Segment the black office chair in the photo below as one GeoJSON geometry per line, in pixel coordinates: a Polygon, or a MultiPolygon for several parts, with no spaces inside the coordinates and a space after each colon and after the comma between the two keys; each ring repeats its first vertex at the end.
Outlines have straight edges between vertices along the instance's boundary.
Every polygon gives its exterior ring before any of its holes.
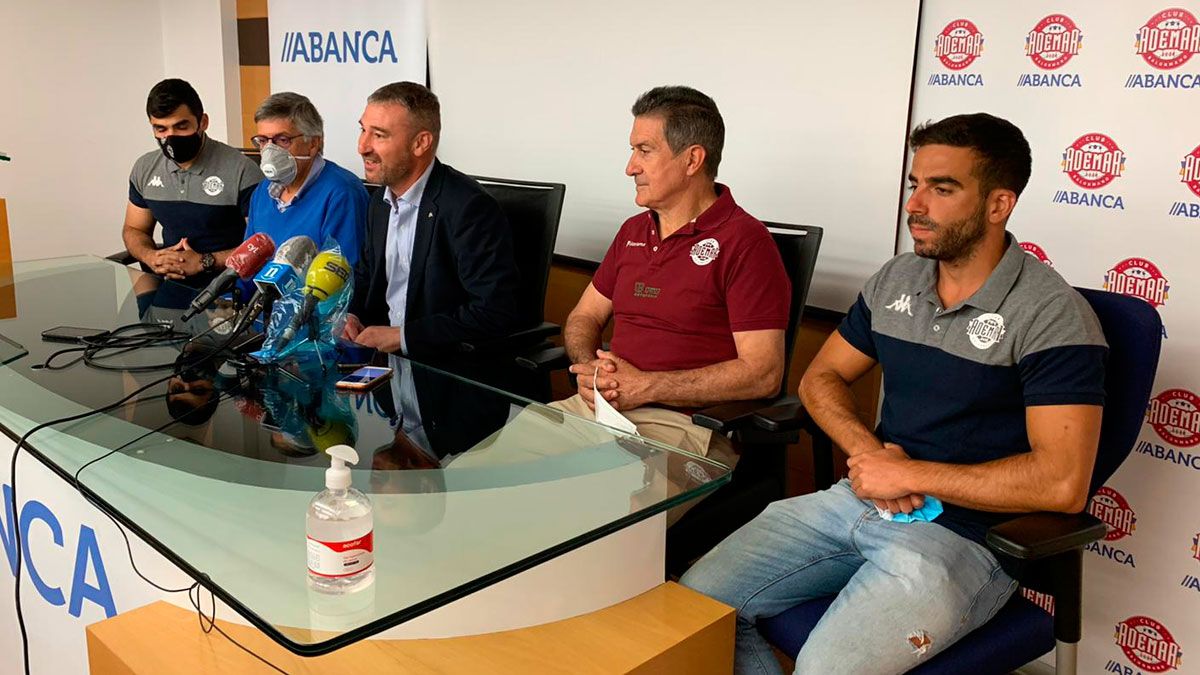
{"type": "Polygon", "coordinates": [[[483,349],[511,354],[543,344],[547,339],[560,333],[562,328],[556,324],[544,321],[545,298],[566,188],[565,184],[514,180],[479,176],[473,176],[500,204],[512,231],[513,248],[520,279],[518,298],[522,328],[502,340],[485,343],[463,343],[463,351],[471,352],[483,349]]]}
{"type": "Polygon", "coordinates": [[[427,360],[432,365],[527,398],[546,402],[551,396],[551,382],[547,375],[519,367],[515,361],[516,357],[529,351],[539,351],[551,346],[549,339],[562,331],[559,325],[544,321],[544,303],[566,187],[562,184],[481,177],[474,177],[486,191],[497,200],[511,228],[513,248],[519,279],[516,299],[521,321],[517,330],[498,338],[460,343],[457,350],[427,360]]]}
{"type": "MultiPolygon", "coordinates": [[[[986,543],[999,558],[1009,558],[1021,585],[1055,597],[1054,618],[1018,593],[988,622],[911,672],[923,675],[971,672],[975,675],[1002,675],[1034,660],[1056,647],[1056,671],[1061,675],[1074,674],[1077,644],[1081,636],[1082,548],[1106,535],[1105,525],[1089,514],[1041,513],[1019,517],[989,529],[986,543]]],[[[1161,347],[1162,322],[1156,310],[1143,300],[1091,289],[1078,289],[1097,314],[1109,346],[1105,386],[1106,400],[1099,443],[1089,494],[1094,495],[1124,461],[1137,439],[1151,393],[1161,347]]],[[[798,654],[807,637],[836,596],[812,600],[759,623],[759,629],[769,642],[789,655],[798,654]]],[[[799,403],[793,400],[755,416],[755,425],[777,433],[811,424],[799,403]]],[[[823,461],[826,473],[818,477],[819,485],[832,484],[832,457],[823,461]]]]}
{"type": "MultiPolygon", "coordinates": [[[[767,432],[753,425],[754,413],[774,406],[786,389],[786,376],[806,301],[823,233],[821,227],[793,225],[767,222],[791,281],[791,312],[785,336],[784,377],[777,395],[768,399],[735,402],[703,410],[693,415],[693,423],[730,436],[742,454],[729,483],[715,491],[681,517],[667,532],[667,573],[679,576],[688,565],[762,510],[768,503],[784,497],[786,470],[786,444],[795,441],[798,434],[790,430],[781,433],[767,432]]],[[[533,371],[545,373],[566,368],[570,365],[564,349],[556,346],[534,351],[516,359],[521,366],[533,371]]]]}

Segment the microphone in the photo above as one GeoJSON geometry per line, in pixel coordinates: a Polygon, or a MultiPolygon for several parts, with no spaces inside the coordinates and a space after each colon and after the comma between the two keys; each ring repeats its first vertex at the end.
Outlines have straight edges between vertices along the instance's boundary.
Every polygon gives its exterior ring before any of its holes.
{"type": "Polygon", "coordinates": [[[319,302],[327,299],[341,290],[349,279],[352,272],[349,262],[343,255],[329,251],[324,251],[315,258],[306,275],[302,307],[295,315],[287,328],[283,331],[276,349],[280,350],[294,337],[296,333],[312,316],[319,302]]]}
{"type": "Polygon", "coordinates": [[[239,321],[239,325],[247,325],[256,319],[268,305],[296,288],[300,275],[304,274],[318,252],[317,246],[311,238],[300,235],[289,238],[279,247],[274,260],[266,264],[254,277],[254,283],[257,289],[255,293],[247,304],[245,316],[239,321]]]}
{"type": "Polygon", "coordinates": [[[229,290],[238,278],[248,280],[259,271],[275,252],[275,244],[269,236],[263,233],[256,233],[236,248],[225,260],[225,269],[198,295],[191,301],[189,308],[180,318],[186,322],[203,310],[219,296],[229,290]]]}

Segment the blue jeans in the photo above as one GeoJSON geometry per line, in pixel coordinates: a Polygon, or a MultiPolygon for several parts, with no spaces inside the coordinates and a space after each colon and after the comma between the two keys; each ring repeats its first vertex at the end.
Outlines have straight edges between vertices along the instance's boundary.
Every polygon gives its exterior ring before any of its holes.
{"type": "Polygon", "coordinates": [[[730,536],[694,565],[680,582],[737,609],[735,668],[736,673],[781,673],[777,660],[754,624],[761,618],[771,617],[808,600],[837,594],[835,601],[821,619],[796,658],[795,674],[897,674],[917,666],[991,618],[1004,604],[1017,586],[985,547],[932,522],[899,524],[882,519],[871,502],[858,499],[845,479],[828,490],[773,503],[764,512],[730,536]]]}

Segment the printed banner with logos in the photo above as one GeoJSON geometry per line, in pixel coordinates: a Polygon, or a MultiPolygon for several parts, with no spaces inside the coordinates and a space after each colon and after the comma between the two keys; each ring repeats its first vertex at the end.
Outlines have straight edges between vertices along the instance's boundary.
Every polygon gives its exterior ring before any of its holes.
{"type": "Polygon", "coordinates": [[[386,83],[406,80],[424,84],[427,80],[427,10],[425,0],[368,0],[350,3],[324,2],[317,0],[268,0],[271,92],[292,91],[308,97],[314,104],[324,120],[326,158],[362,177],[362,162],[356,150],[359,131],[358,122],[369,94],[386,83]]]}
{"type": "MultiPolygon", "coordinates": [[[[1108,535],[1085,552],[1084,636],[1080,649],[1080,673],[1193,673],[1200,648],[1200,516],[1193,502],[1200,485],[1200,275],[1200,123],[1200,1],[1075,0],[1004,3],[981,0],[925,0],[923,11],[913,106],[913,124],[958,113],[984,111],[1009,119],[1023,130],[1033,149],[1033,174],[1008,225],[1027,252],[1057,269],[1072,285],[1105,289],[1141,298],[1156,307],[1164,320],[1163,351],[1153,395],[1137,445],[1122,467],[1092,501],[1088,509],[1108,525],[1108,535]]],[[[1044,608],[1053,606],[1047,597],[1029,593],[1044,608]]]]}

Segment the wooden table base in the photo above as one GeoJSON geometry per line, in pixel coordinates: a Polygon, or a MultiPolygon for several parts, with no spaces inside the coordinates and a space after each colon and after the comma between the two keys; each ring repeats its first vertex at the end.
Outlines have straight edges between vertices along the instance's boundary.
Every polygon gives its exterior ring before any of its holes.
{"type": "MultiPolygon", "coordinates": [[[[342,673],[358,675],[373,673],[469,673],[473,674],[606,673],[725,675],[733,670],[734,610],[670,581],[620,604],[585,615],[525,629],[456,638],[408,640],[365,640],[325,656],[308,658],[292,655],[253,627],[218,621],[219,626],[237,640],[288,673],[342,673]]],[[[88,626],[87,636],[91,675],[158,675],[173,673],[234,675],[267,673],[271,670],[215,632],[204,634],[194,612],[160,601],[88,626]]]]}

